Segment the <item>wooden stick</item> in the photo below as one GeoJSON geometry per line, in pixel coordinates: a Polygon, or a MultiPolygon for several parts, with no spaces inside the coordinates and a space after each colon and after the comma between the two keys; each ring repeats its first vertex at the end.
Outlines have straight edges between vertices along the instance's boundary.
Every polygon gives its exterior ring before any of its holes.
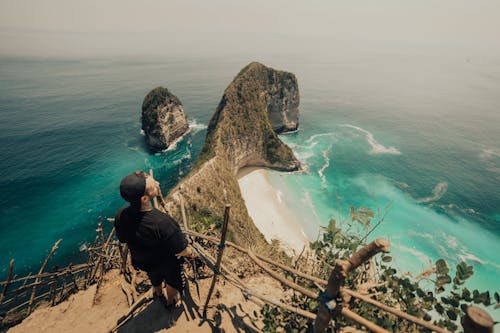
{"type": "MultiPolygon", "coordinates": [[[[348,261],[338,261],[331,273],[329,278],[326,292],[328,299],[332,300],[338,297],[341,285],[348,273],[353,270],[379,252],[389,252],[389,241],[379,238],[364,247],[352,255],[348,261]]],[[[314,324],[314,333],[321,333],[325,331],[331,318],[331,314],[322,301],[320,303],[317,317],[314,324]]]]}
{"type": "Polygon", "coordinates": [[[252,251],[248,251],[248,254],[251,259],[260,267],[267,273],[272,277],[280,282],[285,285],[309,297],[313,299],[317,299],[317,293],[312,291],[286,279],[286,278],[281,276],[277,273],[263,264],[260,260],[256,258],[252,251]]]}
{"type": "MultiPolygon", "coordinates": [[[[410,315],[407,313],[397,309],[395,309],[359,293],[346,288],[342,288],[341,291],[361,300],[371,304],[385,311],[412,322],[423,327],[427,328],[439,333],[450,333],[447,330],[439,327],[423,320],[423,319],[410,315]]],[[[318,284],[326,286],[328,282],[325,280],[312,276],[274,261],[270,259],[257,254],[255,254],[255,257],[263,261],[280,268],[288,272],[306,279],[318,284]]],[[[194,232],[190,230],[186,232],[186,233],[209,241],[214,243],[218,242],[215,238],[194,232]]],[[[228,240],[226,244],[244,253],[248,254],[248,250],[236,245],[228,240]]]]}
{"type": "MultiPolygon", "coordinates": [[[[231,278],[231,273],[225,269],[227,272],[221,275],[243,291],[269,304],[281,307],[288,311],[296,313],[310,319],[316,319],[316,315],[301,309],[284,304],[280,302],[256,293],[247,288],[242,281],[235,277],[228,279],[228,274],[231,278]]],[[[249,257],[274,278],[286,285],[298,291],[307,296],[314,298],[316,297],[316,293],[297,285],[283,277],[280,276],[260,262],[252,252],[248,250],[249,257]]],[[[342,314],[377,333],[389,333],[386,330],[345,308],[342,310],[342,314]]],[[[209,255],[204,254],[204,255],[209,257],[209,255]]]]}
{"type": "Polygon", "coordinates": [[[435,332],[442,333],[451,333],[445,329],[432,324],[420,318],[415,317],[404,312],[400,310],[390,307],[371,298],[354,291],[345,288],[341,288],[341,292],[342,292],[359,299],[365,302],[373,305],[387,312],[395,315],[401,318],[403,318],[414,323],[418,325],[429,329],[435,332]]]}
{"type": "MultiPolygon", "coordinates": [[[[9,309],[9,312],[15,312],[20,309],[29,304],[30,302],[30,300],[29,300],[25,302],[21,304],[20,304],[15,307],[11,309],[9,309]]],[[[50,291],[49,291],[37,296],[34,298],[34,302],[35,302],[40,299],[42,299],[50,295],[50,291]]],[[[56,293],[62,288],[62,287],[56,289],[56,293]]]]}
{"type": "Polygon", "coordinates": [[[469,306],[466,310],[466,315],[462,323],[465,333],[492,333],[495,325],[493,319],[487,312],[480,308],[475,306],[469,306]]]}
{"type": "Polygon", "coordinates": [[[343,307],[341,311],[342,315],[362,325],[367,328],[373,332],[378,333],[390,333],[389,331],[384,329],[370,321],[364,318],[353,312],[345,307],[343,307]]]}
{"type": "MultiPolygon", "coordinates": [[[[101,268],[101,274],[103,274],[103,266],[102,268],[103,257],[101,256],[99,256],[97,263],[94,267],[90,275],[89,279],[90,281],[94,280],[95,277],[99,268],[101,268]]],[[[105,251],[105,256],[107,253],[107,248],[114,234],[115,230],[115,228],[113,228],[108,236],[107,240],[106,241],[103,246],[103,248],[105,251]]]]}
{"type": "MultiPolygon", "coordinates": [[[[254,297],[272,305],[278,306],[288,311],[293,312],[300,315],[310,319],[315,319],[316,315],[310,312],[303,310],[299,308],[288,305],[276,300],[253,291],[244,284],[241,279],[240,279],[233,274],[223,265],[220,267],[226,272],[221,274],[221,276],[238,288],[248,297],[254,297]]],[[[211,267],[215,267],[216,261],[213,257],[208,254],[198,243],[194,242],[193,245],[210,265],[207,266],[211,267]]]]}
{"type": "MultiPolygon", "coordinates": [[[[294,269],[265,257],[255,253],[255,257],[267,263],[278,267],[291,273],[312,281],[321,284],[327,285],[327,281],[310,275],[294,269]]],[[[218,240],[214,237],[208,236],[189,230],[186,233],[186,234],[201,238],[210,241],[214,243],[218,243],[218,240]]],[[[230,246],[248,255],[248,250],[242,247],[237,245],[230,241],[226,241],[226,245],[230,246]]]]}
{"type": "Polygon", "coordinates": [[[217,276],[218,276],[225,244],[227,230],[229,219],[231,205],[226,205],[224,215],[224,219],[219,247],[217,256],[217,260],[214,274],[205,303],[203,313],[203,318],[206,319],[208,305],[217,280],[217,276]]]}
{"type": "Polygon", "coordinates": [[[180,196],[180,200],[181,210],[182,218],[184,227],[184,231],[185,231],[189,230],[188,223],[186,216],[185,209],[184,200],[182,196],[180,196]]]}
{"type": "MultiPolygon", "coordinates": [[[[56,292],[58,279],[58,275],[56,274],[54,279],[48,284],[51,285],[50,290],[50,296],[51,306],[55,306],[56,292]]],[[[58,269],[56,265],[53,270],[57,273],[58,269]]]]}
{"type": "MultiPolygon", "coordinates": [[[[295,260],[293,267],[293,269],[297,269],[298,267],[299,262],[306,248],[306,245],[304,245],[300,253],[296,259],[295,260]]],[[[297,280],[297,276],[294,277],[294,281],[296,284],[297,280]]]]}
{"type": "MultiPolygon", "coordinates": [[[[90,249],[97,247],[96,246],[98,242],[99,236],[100,235],[96,235],[92,248],[88,249],[88,254],[87,265],[90,265],[93,259],[93,250],[90,249]]],[[[85,278],[85,286],[88,286],[89,279],[90,273],[91,275],[92,270],[89,270],[86,275],[85,278]]]]}
{"type": "Polygon", "coordinates": [[[70,282],[71,283],[73,284],[75,290],[76,288],[77,292],[79,289],[74,276],[72,269],[72,263],[70,263],[68,267],[68,269],[66,273],[65,272],[66,276],[69,276],[70,282]]]}
{"type": "MultiPolygon", "coordinates": [[[[59,243],[63,240],[59,239],[53,246],[51,250],[42,265],[40,269],[38,274],[40,275],[44,270],[49,260],[54,253],[58,247],[59,243]]],[[[36,286],[34,286],[32,290],[32,292],[29,303],[28,314],[31,314],[33,303],[35,296],[36,290],[36,286]]],[[[38,277],[35,281],[35,283],[39,281],[38,277]]]]}
{"type": "MultiPolygon", "coordinates": [[[[318,295],[312,291],[286,279],[267,267],[255,257],[251,251],[248,252],[251,259],[255,262],[270,275],[274,278],[279,281],[283,284],[311,298],[315,299],[318,295]]],[[[385,330],[372,323],[349,310],[345,308],[346,312],[346,316],[377,333],[389,333],[385,330]]]]}
{"type": "MultiPolygon", "coordinates": [[[[32,273],[30,272],[29,271],[28,275],[24,281],[22,286],[21,287],[21,288],[25,286],[32,273]]],[[[17,292],[12,300],[15,302],[19,296],[19,295],[17,292]]]]}
{"type": "MultiPolygon", "coordinates": [[[[155,208],[158,208],[158,201],[157,197],[154,197],[153,199],[153,203],[155,208]]],[[[151,177],[152,179],[153,177],[153,169],[150,169],[149,173],[151,177]]]]}
{"type": "Polygon", "coordinates": [[[102,219],[100,216],[98,219],[98,228],[96,230],[101,239],[101,245],[103,245],[105,241],[104,238],[104,234],[102,226],[102,219]]]}
{"type": "MultiPolygon", "coordinates": [[[[54,275],[56,273],[50,272],[46,272],[44,273],[35,275],[31,275],[31,273],[24,277],[12,279],[9,284],[18,283],[16,282],[26,281],[26,280],[39,278],[40,279],[44,278],[48,278],[54,275]]],[[[84,264],[81,264],[73,266],[72,267],[73,272],[77,272],[87,268],[93,266],[92,264],[90,265],[84,264]]],[[[1,283],[0,281],[0,286],[5,286],[6,282],[7,281],[2,281],[1,283]]],[[[62,271],[60,271],[60,273],[64,272],[69,268],[67,268],[62,271]]]]}
{"type": "Polygon", "coordinates": [[[2,304],[4,296],[7,292],[8,287],[12,277],[12,273],[14,264],[14,259],[11,259],[7,275],[6,282],[3,289],[2,293],[0,295],[0,305],[2,304]]]}

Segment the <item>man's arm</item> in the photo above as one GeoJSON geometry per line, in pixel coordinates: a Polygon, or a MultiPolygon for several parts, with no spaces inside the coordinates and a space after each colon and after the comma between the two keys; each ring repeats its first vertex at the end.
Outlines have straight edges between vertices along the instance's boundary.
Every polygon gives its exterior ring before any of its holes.
{"type": "Polygon", "coordinates": [[[188,244],[184,250],[176,254],[177,257],[185,257],[189,259],[192,259],[196,257],[196,255],[190,246],[188,244]]]}
{"type": "MultiPolygon", "coordinates": [[[[169,224],[174,226],[174,232],[166,239],[164,244],[168,248],[170,253],[174,255],[178,258],[183,257],[190,259],[197,257],[193,250],[189,245],[185,235],[178,226],[177,222],[167,215],[167,218],[171,221],[162,224],[162,228],[168,226],[169,224]]],[[[164,229],[166,234],[169,231],[164,229]]]]}

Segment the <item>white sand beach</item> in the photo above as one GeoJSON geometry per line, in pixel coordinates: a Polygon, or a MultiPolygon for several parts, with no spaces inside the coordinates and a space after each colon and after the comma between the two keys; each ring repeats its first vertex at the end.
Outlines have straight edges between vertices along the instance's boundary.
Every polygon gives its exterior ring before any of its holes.
{"type": "Polygon", "coordinates": [[[249,214],[256,226],[268,242],[275,238],[280,241],[283,249],[290,255],[297,255],[303,250],[304,246],[308,247],[309,241],[293,213],[287,207],[281,198],[282,194],[271,185],[268,179],[269,170],[257,168],[245,168],[239,172],[238,177],[239,186],[249,214]]]}

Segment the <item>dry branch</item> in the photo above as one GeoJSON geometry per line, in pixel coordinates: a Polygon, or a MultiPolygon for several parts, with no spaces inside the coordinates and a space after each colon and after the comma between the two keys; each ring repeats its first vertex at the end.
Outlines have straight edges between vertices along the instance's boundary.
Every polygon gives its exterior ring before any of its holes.
{"type": "Polygon", "coordinates": [[[13,268],[14,264],[14,260],[13,258],[10,262],[6,280],[6,282],[3,289],[1,294],[0,295],[0,304],[1,306],[4,297],[7,292],[10,281],[11,281],[13,268]]]}
{"type": "MultiPolygon", "coordinates": [[[[63,240],[59,239],[53,246],[51,250],[42,265],[39,271],[39,275],[43,272],[49,260],[58,247],[59,243],[63,240]]],[[[29,303],[28,314],[30,314],[32,310],[32,306],[35,298],[36,288],[36,286],[34,286],[32,292],[29,303]]],[[[35,283],[39,281],[38,277],[35,281],[35,283]]]]}
{"type": "Polygon", "coordinates": [[[230,210],[231,206],[226,204],[224,215],[224,220],[222,228],[221,237],[217,257],[214,274],[205,303],[203,313],[203,318],[206,318],[208,304],[217,281],[217,277],[219,273],[223,253],[225,245],[227,229],[229,221],[230,210]]]}
{"type": "MultiPolygon", "coordinates": [[[[352,255],[350,259],[346,261],[338,261],[335,266],[330,275],[327,286],[326,295],[330,301],[338,297],[341,285],[349,272],[355,269],[363,263],[370,259],[371,257],[380,252],[389,252],[389,241],[379,238],[364,247],[352,255]]],[[[331,314],[324,303],[320,302],[318,313],[314,326],[314,332],[317,333],[325,331],[331,318],[331,314]]]]}

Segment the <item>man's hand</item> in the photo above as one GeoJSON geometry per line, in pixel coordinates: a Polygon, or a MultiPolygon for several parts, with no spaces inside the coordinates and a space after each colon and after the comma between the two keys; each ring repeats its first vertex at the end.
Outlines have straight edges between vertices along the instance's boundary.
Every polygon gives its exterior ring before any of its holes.
{"type": "Polygon", "coordinates": [[[188,259],[193,259],[197,258],[197,255],[190,246],[187,246],[184,250],[177,254],[176,253],[176,257],[181,258],[179,257],[184,257],[188,259]]]}

